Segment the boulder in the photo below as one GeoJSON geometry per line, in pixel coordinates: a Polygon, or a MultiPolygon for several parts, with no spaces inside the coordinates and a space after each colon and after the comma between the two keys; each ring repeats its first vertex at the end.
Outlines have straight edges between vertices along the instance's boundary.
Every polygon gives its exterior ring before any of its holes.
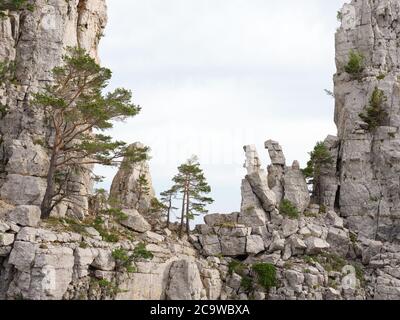
{"type": "Polygon", "coordinates": [[[246,251],[247,253],[256,255],[257,254],[261,252],[265,251],[264,241],[262,237],[258,235],[249,235],[251,236],[247,236],[246,251]]]}
{"type": "Polygon", "coordinates": [[[332,227],[329,230],[328,234],[327,241],[330,245],[332,251],[337,254],[341,256],[345,257],[349,251],[350,247],[350,243],[349,232],[338,228],[332,227]]]}
{"type": "Polygon", "coordinates": [[[8,263],[12,265],[18,270],[24,272],[30,272],[31,267],[33,263],[36,253],[37,246],[33,243],[20,241],[16,241],[13,246],[12,250],[9,257],[8,263]]]}
{"type": "Polygon", "coordinates": [[[233,226],[238,223],[237,222],[238,218],[238,213],[234,213],[230,214],[215,214],[205,215],[204,220],[207,225],[211,227],[218,226],[229,225],[233,226]]]}
{"type": "Polygon", "coordinates": [[[22,206],[18,206],[10,212],[9,211],[8,218],[9,220],[21,226],[35,227],[39,224],[41,215],[41,211],[39,207],[38,206],[24,205],[20,205],[22,206]]]}
{"type": "Polygon", "coordinates": [[[195,262],[184,259],[173,262],[169,271],[169,277],[168,284],[166,290],[166,296],[167,300],[200,300],[205,298],[206,292],[202,283],[199,270],[195,262]]]}
{"type": "Polygon", "coordinates": [[[241,255],[245,255],[246,253],[246,237],[232,237],[224,236],[222,237],[221,238],[221,245],[222,255],[230,257],[240,256],[241,255]]]}
{"type": "Polygon", "coordinates": [[[296,233],[299,229],[299,221],[294,219],[285,218],[282,223],[282,227],[283,235],[286,239],[287,238],[296,233]]]}
{"type": "Polygon", "coordinates": [[[199,238],[203,249],[203,253],[207,256],[215,256],[220,255],[222,251],[219,237],[216,235],[201,235],[199,238]]]}
{"type": "Polygon", "coordinates": [[[13,235],[15,234],[5,233],[0,233],[0,246],[7,246],[11,245],[14,241],[15,236],[13,235]]]}
{"type": "Polygon", "coordinates": [[[144,233],[151,230],[151,226],[141,214],[135,209],[123,209],[123,213],[128,217],[126,219],[121,221],[120,223],[124,226],[132,230],[140,233],[144,233]]]}
{"type": "Polygon", "coordinates": [[[306,249],[307,254],[318,254],[323,252],[330,248],[330,245],[324,240],[320,238],[312,237],[310,237],[306,239],[305,242],[307,246],[307,251],[306,249]]]}

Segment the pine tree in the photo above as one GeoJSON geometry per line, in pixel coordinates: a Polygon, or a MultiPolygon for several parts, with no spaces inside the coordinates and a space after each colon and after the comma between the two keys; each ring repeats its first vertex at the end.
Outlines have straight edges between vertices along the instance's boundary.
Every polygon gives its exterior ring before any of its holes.
{"type": "Polygon", "coordinates": [[[140,174],[133,191],[136,195],[135,209],[139,210],[140,204],[144,197],[148,196],[150,193],[150,186],[148,181],[145,175],[144,174],[140,174]]]}
{"type": "Polygon", "coordinates": [[[163,205],[166,213],[167,219],[167,223],[166,227],[169,228],[171,220],[171,212],[179,208],[177,208],[173,206],[173,200],[176,196],[177,195],[177,191],[175,187],[173,187],[161,193],[161,202],[163,205]]]}
{"type": "Polygon", "coordinates": [[[178,167],[178,174],[172,179],[175,183],[174,188],[183,195],[182,200],[181,224],[180,229],[179,236],[182,237],[185,226],[186,226],[186,232],[189,236],[190,230],[190,220],[194,219],[195,216],[202,214],[207,213],[206,205],[213,203],[214,199],[205,196],[210,193],[211,189],[207,182],[202,169],[200,168],[200,164],[197,157],[194,156],[185,163],[178,167]]]}
{"type": "Polygon", "coordinates": [[[98,65],[82,48],[68,48],[68,54],[63,58],[64,62],[63,66],[54,68],[52,72],[54,83],[46,86],[44,90],[34,96],[33,104],[43,108],[48,123],[53,133],[48,142],[50,150],[50,163],[47,178],[47,188],[41,206],[42,218],[48,218],[53,208],[62,202],[72,202],[80,196],[88,196],[80,194],[79,182],[75,181],[77,175],[91,170],[92,165],[97,164],[112,166],[121,162],[122,156],[133,162],[139,162],[147,157],[147,148],[132,148],[120,141],[113,141],[111,137],[100,133],[105,130],[113,127],[112,121],[125,119],[137,115],[141,108],[131,103],[132,95],[130,91],[120,88],[106,94],[102,93],[111,78],[111,71],[98,65]]]}

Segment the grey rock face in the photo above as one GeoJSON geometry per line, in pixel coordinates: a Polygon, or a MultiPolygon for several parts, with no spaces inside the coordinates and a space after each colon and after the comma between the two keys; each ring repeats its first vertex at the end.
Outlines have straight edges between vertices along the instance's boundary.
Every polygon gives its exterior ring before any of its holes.
{"type": "Polygon", "coordinates": [[[24,226],[35,227],[39,224],[41,212],[39,207],[37,206],[31,206],[25,205],[23,206],[19,206],[17,207],[8,214],[8,219],[13,222],[21,226],[24,226]]]}
{"type": "MultiPolygon", "coordinates": [[[[18,205],[40,205],[46,187],[45,176],[49,162],[45,142],[51,139],[52,133],[47,126],[42,110],[30,105],[29,101],[33,93],[50,83],[51,79],[50,71],[61,63],[61,59],[67,46],[79,46],[87,50],[92,56],[97,58],[97,48],[99,37],[103,30],[107,21],[105,0],[72,1],[54,0],[50,2],[43,0],[37,0],[35,4],[35,9],[31,11],[27,10],[23,12],[10,12],[10,16],[0,20],[0,61],[8,60],[15,63],[17,84],[7,85],[0,85],[0,102],[8,107],[8,111],[0,121],[0,133],[2,137],[0,159],[2,172],[8,173],[0,176],[0,197],[7,202],[18,205]]],[[[86,174],[78,178],[82,185],[84,195],[89,193],[91,188],[90,177],[86,174]]],[[[83,198],[79,202],[79,208],[70,205],[69,209],[73,212],[82,212],[82,207],[87,209],[87,200],[83,198]]]]}
{"type": "Polygon", "coordinates": [[[121,221],[121,224],[134,231],[142,233],[146,232],[151,230],[151,226],[137,210],[133,209],[127,210],[129,209],[124,209],[123,213],[127,215],[127,219],[121,221]]]}
{"type": "Polygon", "coordinates": [[[181,260],[179,261],[173,262],[169,274],[170,279],[166,294],[167,299],[172,300],[200,300],[205,297],[205,290],[202,283],[199,270],[197,266],[194,262],[186,260],[181,260]]]}
{"type": "Polygon", "coordinates": [[[340,189],[339,202],[341,214],[346,217],[350,227],[368,237],[391,241],[395,241],[399,228],[399,219],[396,218],[400,211],[400,188],[398,176],[399,168],[400,148],[398,142],[398,135],[400,124],[400,94],[397,83],[400,72],[399,51],[397,44],[399,40],[398,12],[399,1],[392,0],[371,2],[367,0],[353,1],[342,9],[343,18],[342,25],[336,33],[336,58],[337,72],[334,78],[335,86],[335,121],[337,125],[340,148],[339,153],[339,165],[340,189]],[[359,116],[368,105],[375,88],[382,90],[387,99],[381,106],[388,115],[375,130],[367,130],[366,125],[359,116]],[[361,82],[345,72],[351,50],[358,52],[364,56],[364,71],[360,76],[361,82]]]}
{"type": "MultiPolygon", "coordinates": [[[[133,165],[127,163],[125,159],[113,180],[110,191],[110,198],[118,202],[121,207],[131,209],[135,209],[144,214],[151,206],[151,200],[156,196],[152,185],[152,181],[148,163],[145,161],[133,165]],[[139,195],[138,181],[140,176],[144,176],[147,181],[149,189],[149,193],[147,194],[139,195]]],[[[145,146],[138,142],[132,145],[132,147],[137,148],[144,148],[145,146]]]]}
{"type": "Polygon", "coordinates": [[[304,176],[301,171],[297,161],[292,167],[286,169],[283,177],[284,199],[289,201],[297,208],[300,213],[303,213],[310,203],[310,195],[304,176]]]}

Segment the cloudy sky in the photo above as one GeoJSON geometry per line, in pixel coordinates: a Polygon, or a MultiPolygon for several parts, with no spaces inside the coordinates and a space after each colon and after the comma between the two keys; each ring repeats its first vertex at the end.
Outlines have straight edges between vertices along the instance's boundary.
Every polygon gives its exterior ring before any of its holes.
{"type": "MultiPolygon", "coordinates": [[[[304,1],[286,0],[167,0],[108,0],[109,22],[100,49],[102,64],[112,69],[114,75],[112,87],[122,86],[133,90],[135,103],[142,107],[142,114],[124,123],[118,123],[112,133],[113,137],[130,142],[141,141],[152,148],[151,170],[155,189],[158,193],[168,188],[177,166],[193,154],[198,155],[212,189],[215,202],[210,208],[211,212],[232,212],[240,209],[240,183],[245,173],[243,145],[255,144],[265,167],[270,162],[262,143],[269,139],[278,140],[283,147],[289,164],[296,159],[305,165],[310,151],[318,140],[322,140],[329,134],[336,134],[336,128],[333,122],[333,99],[325,94],[324,89],[332,89],[332,75],[334,71],[334,33],[339,24],[336,18],[337,11],[347,1],[341,0],[308,0],[304,1]]],[[[107,177],[101,187],[108,187],[115,173],[114,169],[98,168],[98,173],[107,177]]]]}

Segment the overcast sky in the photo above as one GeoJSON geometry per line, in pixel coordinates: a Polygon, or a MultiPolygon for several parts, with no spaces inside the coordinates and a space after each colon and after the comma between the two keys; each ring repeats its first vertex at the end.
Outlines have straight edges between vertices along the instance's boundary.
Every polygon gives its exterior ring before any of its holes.
{"type": "MultiPolygon", "coordinates": [[[[215,202],[210,208],[211,212],[227,213],[240,210],[240,182],[245,175],[243,145],[256,144],[265,168],[270,161],[263,145],[265,140],[272,139],[281,142],[289,165],[296,159],[304,166],[308,159],[308,153],[318,140],[322,140],[329,134],[337,134],[333,119],[333,99],[324,93],[324,89],[332,89],[332,76],[335,71],[334,60],[334,33],[339,24],[335,15],[346,0],[308,0],[304,1],[286,0],[273,1],[267,0],[109,0],[108,4],[109,22],[100,49],[102,64],[113,70],[112,87],[122,86],[133,90],[135,103],[142,106],[141,114],[125,123],[118,123],[111,133],[114,137],[132,143],[139,140],[152,148],[151,172],[157,194],[169,187],[178,166],[193,154],[198,155],[212,189],[215,202]]],[[[98,173],[107,177],[102,186],[108,188],[115,173],[114,169],[99,168],[98,173]]]]}

